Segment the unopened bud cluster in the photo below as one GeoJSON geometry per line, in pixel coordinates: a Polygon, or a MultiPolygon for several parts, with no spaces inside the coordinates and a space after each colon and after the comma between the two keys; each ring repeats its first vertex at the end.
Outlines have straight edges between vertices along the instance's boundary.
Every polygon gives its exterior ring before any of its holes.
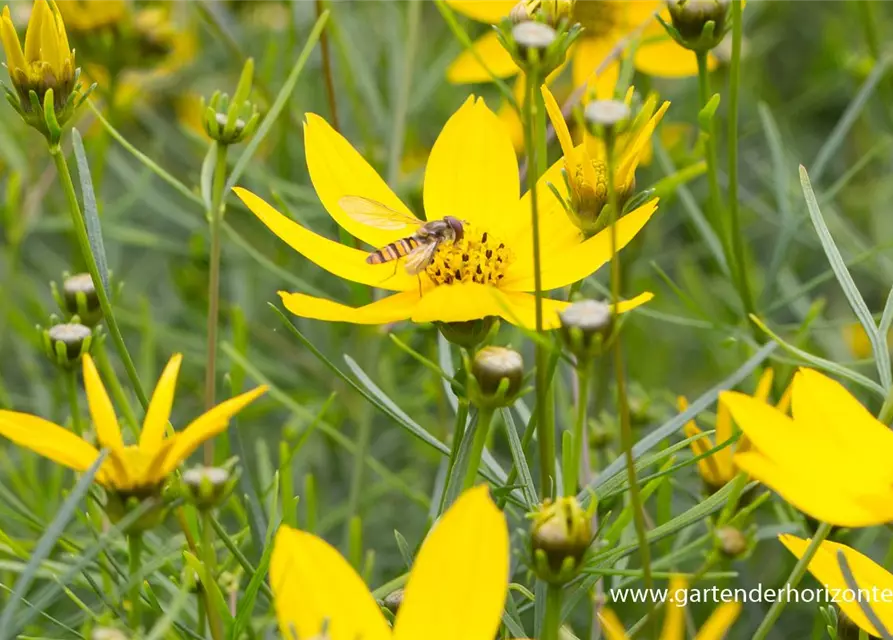
{"type": "Polygon", "coordinates": [[[73,275],[65,274],[61,288],[54,282],[51,283],[52,294],[61,311],[68,317],[77,316],[81,324],[94,328],[102,320],[102,313],[96,288],[90,273],[79,273],[73,275]]]}
{"type": "Polygon", "coordinates": [[[602,301],[588,300],[583,300],[572,304],[559,314],[561,337],[568,351],[576,357],[578,366],[584,366],[594,358],[602,354],[613,331],[614,323],[613,315],[610,305],[602,301]]]}
{"type": "Polygon", "coordinates": [[[94,331],[79,322],[76,315],[70,322],[62,323],[55,323],[48,328],[38,327],[45,353],[56,365],[66,370],[71,370],[77,366],[84,354],[89,353],[94,340],[94,331]]]}
{"type": "Polygon", "coordinates": [[[516,351],[503,347],[489,346],[478,351],[471,362],[466,362],[466,369],[472,373],[468,380],[468,398],[476,407],[493,409],[512,405],[523,390],[524,378],[524,366],[522,356],[516,351]]]}
{"type": "Polygon", "coordinates": [[[730,0],[668,0],[667,4],[671,19],[670,25],[661,20],[670,35],[682,46],[695,52],[706,52],[718,46],[730,28],[730,0]]]}
{"type": "Polygon", "coordinates": [[[578,25],[568,26],[568,19],[572,13],[572,3],[554,0],[550,2],[525,2],[515,6],[509,17],[500,24],[497,33],[501,43],[519,67],[529,74],[534,73],[537,77],[544,78],[564,63],[569,48],[582,32],[582,28],[578,25]]]}
{"type": "Polygon", "coordinates": [[[574,497],[561,497],[554,500],[547,499],[531,516],[532,522],[530,538],[533,568],[539,578],[554,584],[563,584],[573,579],[579,571],[584,557],[592,541],[592,531],[591,527],[592,511],[584,510],[574,497]]]}
{"type": "Polygon", "coordinates": [[[256,106],[248,100],[252,86],[254,66],[253,59],[249,58],[242,71],[236,91],[231,100],[227,94],[216,91],[207,103],[202,99],[203,113],[202,123],[205,131],[210,138],[224,145],[237,144],[253,134],[259,123],[260,116],[256,106]]]}
{"type": "Polygon", "coordinates": [[[226,467],[211,467],[199,466],[187,470],[182,476],[182,491],[187,500],[201,510],[207,510],[221,505],[231,494],[238,479],[238,474],[232,472],[226,467]]]}

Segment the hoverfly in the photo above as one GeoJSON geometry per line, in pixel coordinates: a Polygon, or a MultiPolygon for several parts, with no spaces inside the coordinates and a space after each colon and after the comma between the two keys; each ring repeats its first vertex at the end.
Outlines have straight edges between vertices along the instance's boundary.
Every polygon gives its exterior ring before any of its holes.
{"type": "Polygon", "coordinates": [[[417,275],[423,272],[432,261],[438,247],[444,243],[453,243],[461,241],[464,235],[463,221],[451,216],[446,216],[442,219],[425,222],[412,216],[395,211],[380,202],[358,196],[344,196],[338,201],[341,208],[355,221],[383,230],[416,229],[411,234],[370,253],[365,261],[369,264],[379,264],[394,261],[406,256],[405,269],[409,275],[417,275]]]}

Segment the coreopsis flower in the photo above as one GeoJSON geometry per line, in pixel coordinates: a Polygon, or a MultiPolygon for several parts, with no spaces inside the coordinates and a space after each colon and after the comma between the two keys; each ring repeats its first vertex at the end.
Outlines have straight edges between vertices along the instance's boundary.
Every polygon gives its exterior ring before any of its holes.
{"type": "MultiPolygon", "coordinates": [[[[601,139],[586,131],[583,144],[575,145],[559,106],[547,86],[543,85],[542,90],[545,105],[563,152],[565,180],[553,181],[553,185],[566,198],[565,209],[574,224],[587,235],[603,230],[608,224],[609,220],[606,209],[609,202],[606,149],[601,139]]],[[[654,130],[669,106],[669,102],[664,102],[658,110],[656,96],[650,96],[635,119],[617,140],[614,152],[615,158],[613,182],[621,207],[632,195],[635,189],[635,171],[645,150],[649,148],[654,130]]],[[[633,93],[631,89],[627,94],[627,104],[631,101],[633,93]]]]}
{"type": "MultiPolygon", "coordinates": [[[[870,558],[845,545],[825,540],[820,545],[808,567],[810,572],[827,590],[839,594],[850,588],[844,577],[838,554],[843,554],[858,588],[879,594],[893,590],[893,575],[870,558]]],[[[847,618],[873,637],[882,637],[880,633],[866,616],[856,598],[835,598],[836,603],[847,618]]],[[[869,605],[887,631],[893,630],[893,604],[879,596],[870,600],[869,605]]],[[[811,542],[810,538],[805,540],[789,534],[783,534],[778,538],[790,552],[800,560],[811,542]]]]}
{"type": "Polygon", "coordinates": [[[48,91],[52,90],[54,111],[63,112],[77,80],[75,72],[74,51],[69,45],[64,23],[57,9],[45,0],[35,0],[25,35],[25,47],[23,51],[7,5],[3,10],[3,15],[0,21],[0,38],[3,42],[3,49],[6,53],[6,66],[9,71],[9,76],[18,94],[17,109],[25,113],[39,112],[43,109],[44,99],[48,91]],[[35,94],[38,105],[32,104],[31,91],[35,94]]]}
{"type": "MultiPolygon", "coordinates": [[[[722,640],[740,614],[741,604],[737,602],[726,602],[717,607],[701,628],[696,636],[696,640],[722,640]]],[[[670,601],[668,605],[659,640],[674,640],[683,638],[685,634],[685,607],[676,602],[670,601]]],[[[599,618],[602,630],[607,640],[630,640],[622,624],[612,610],[606,608],[599,613],[599,618]]],[[[670,581],[668,588],[668,598],[678,598],[677,594],[684,592],[688,584],[684,578],[675,575],[670,581]]]]}
{"type": "MultiPolygon", "coordinates": [[[[507,132],[482,100],[471,97],[446,123],[429,156],[425,174],[423,200],[428,221],[443,220],[445,216],[460,216],[462,231],[452,242],[442,242],[418,275],[410,275],[400,262],[384,262],[366,252],[321,237],[282,215],[256,195],[242,188],[234,189],[250,210],[287,244],[318,265],[343,279],[398,292],[358,309],[299,293],[279,292],[286,308],[300,317],[365,324],[384,324],[404,320],[455,323],[497,316],[524,327],[535,327],[534,272],[530,196],[521,197],[517,159],[507,132]]],[[[308,114],[304,128],[307,162],[312,183],[326,210],[345,231],[373,247],[384,247],[413,235],[424,221],[416,218],[351,145],[318,115],[308,114]],[[391,212],[386,224],[372,224],[344,209],[359,200],[379,211],[391,212]]],[[[588,276],[611,259],[610,228],[588,239],[571,223],[545,181],[559,182],[561,165],[557,164],[546,172],[538,191],[542,260],[542,290],[561,288],[588,276]]],[[[617,248],[625,246],[653,215],[657,206],[656,198],[624,216],[617,225],[617,248]]],[[[544,327],[555,328],[559,325],[558,313],[569,305],[565,301],[543,299],[544,327]]],[[[618,312],[628,311],[653,297],[647,292],[618,305],[618,312]]]]}
{"type": "MultiPolygon", "coordinates": [[[[182,356],[178,354],[171,358],[157,384],[144,420],[138,443],[125,444],[114,408],[93,361],[89,355],[83,355],[83,377],[91,417],[99,447],[108,449],[108,455],[95,476],[96,481],[111,492],[123,497],[145,497],[155,495],[169,475],[200,445],[225,429],[230,419],[265,391],[265,387],[259,387],[221,403],[191,422],[182,432],[166,436],[182,356]]],[[[98,449],[67,429],[34,415],[4,410],[0,412],[0,435],[57,463],[77,471],[85,471],[94,463],[99,454],[98,449]]]]}
{"type": "Polygon", "coordinates": [[[125,0],[61,0],[58,4],[59,12],[70,30],[74,32],[82,32],[87,33],[107,28],[116,25],[122,21],[127,14],[127,6],[125,0]]]}
{"type": "Polygon", "coordinates": [[[893,432],[868,412],[841,384],[812,369],[801,368],[792,381],[792,417],[758,399],[736,392],[722,392],[720,401],[725,403],[750,443],[749,450],[735,454],[734,462],[741,469],[776,492],[798,509],[818,520],[840,526],[852,527],[869,526],[893,521],[893,467],[889,463],[893,454],[893,432]]]}
{"type": "MultiPolygon", "coordinates": [[[[569,53],[574,87],[581,86],[621,41],[644,27],[641,40],[636,49],[634,62],[637,70],[652,76],[665,77],[685,77],[697,74],[696,58],[668,37],[661,24],[653,18],[665,5],[659,0],[577,0],[571,8],[570,21],[581,25],[584,31],[569,53]]],[[[500,78],[510,77],[518,73],[518,67],[499,42],[496,33],[491,31],[476,41],[470,49],[463,51],[447,70],[448,81],[455,83],[490,82],[493,77],[500,78]]],[[[450,7],[472,19],[489,24],[496,24],[509,15],[519,0],[447,0],[450,7]]],[[[619,69],[615,64],[611,72],[604,74],[600,80],[613,88],[619,69]]],[[[667,20],[670,15],[664,10],[667,20]]]]}
{"type": "MultiPolygon", "coordinates": [[[[698,472],[707,488],[711,493],[720,489],[737,475],[738,468],[734,460],[735,451],[746,451],[748,444],[743,436],[736,445],[727,446],[707,457],[697,461],[698,472]]],[[[729,440],[733,435],[732,416],[726,403],[720,398],[717,408],[714,439],[706,435],[691,443],[692,453],[696,456],[704,455],[716,446],[729,440]]],[[[767,403],[771,391],[774,374],[773,369],[766,369],[759,380],[753,398],[767,403]]],[[[703,432],[693,419],[684,426],[684,435],[689,438],[699,435],[703,432]]],[[[790,403],[790,385],[775,407],[783,413],[787,413],[790,403]]],[[[687,399],[681,396],[678,400],[679,411],[685,411],[688,407],[687,399]]]]}
{"type": "Polygon", "coordinates": [[[493,640],[498,630],[508,588],[509,572],[509,537],[505,517],[490,499],[487,488],[482,486],[465,492],[434,526],[415,558],[392,629],[362,579],[332,546],[312,534],[283,526],[276,535],[271,561],[270,578],[275,610],[283,638],[317,638],[324,630],[327,640],[455,640],[493,640]]]}

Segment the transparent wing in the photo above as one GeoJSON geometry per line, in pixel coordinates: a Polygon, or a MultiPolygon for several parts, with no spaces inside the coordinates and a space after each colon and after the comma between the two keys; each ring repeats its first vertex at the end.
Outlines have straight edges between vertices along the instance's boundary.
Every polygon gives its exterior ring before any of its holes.
{"type": "Polygon", "coordinates": [[[406,272],[410,275],[417,275],[423,271],[430,263],[438,247],[438,242],[431,242],[427,244],[421,244],[414,249],[406,256],[405,265],[406,272]]]}
{"type": "Polygon", "coordinates": [[[369,226],[384,230],[397,230],[407,228],[417,228],[424,223],[420,220],[410,215],[398,212],[377,201],[358,196],[345,196],[339,199],[339,205],[353,220],[369,226]]]}

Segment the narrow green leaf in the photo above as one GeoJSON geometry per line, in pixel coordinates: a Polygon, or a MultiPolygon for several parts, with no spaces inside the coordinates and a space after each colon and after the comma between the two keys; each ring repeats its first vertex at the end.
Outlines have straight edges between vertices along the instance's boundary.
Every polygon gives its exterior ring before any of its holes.
{"type": "Polygon", "coordinates": [[[886,342],[879,334],[872,315],[850,274],[825,222],[820,210],[805,167],[801,165],[799,169],[801,183],[809,214],[831,267],[850,305],[864,329],[871,343],[881,384],[884,389],[889,389],[892,384],[889,353],[886,348],[886,342]]]}
{"type": "Polygon", "coordinates": [[[320,37],[330,14],[327,9],[319,17],[309,35],[304,47],[283,86],[266,116],[236,162],[226,184],[225,193],[229,192],[236,184],[257,150],[281,113],[293,91],[304,67],[320,37]]]}
{"type": "Polygon", "coordinates": [[[240,640],[243,629],[247,628],[252,618],[255,602],[259,593],[262,588],[268,588],[265,582],[273,549],[273,532],[279,528],[271,525],[268,529],[264,545],[264,551],[259,564],[250,579],[244,593],[240,596],[235,617],[228,636],[230,640],[240,640]]]}
{"type": "Polygon", "coordinates": [[[146,636],[146,640],[162,640],[167,637],[168,632],[173,625],[179,613],[191,596],[191,592],[187,584],[183,583],[172,602],[164,607],[164,614],[153,627],[149,634],[146,636]]]}
{"type": "Polygon", "coordinates": [[[96,200],[88,162],[80,133],[74,127],[71,132],[73,150],[75,154],[83,202],[83,213],[90,247],[96,261],[102,285],[108,295],[112,293],[109,286],[108,266],[102,236],[96,200]]]}
{"type": "Polygon", "coordinates": [[[394,533],[395,540],[407,571],[411,570],[413,562],[413,554],[404,536],[395,528],[394,533]]]}
{"type": "Polygon", "coordinates": [[[522,484],[522,492],[529,508],[533,508],[539,502],[536,489],[532,475],[530,471],[522,445],[510,408],[504,408],[501,413],[503,418],[508,439],[514,466],[518,471],[519,478],[522,484]]]}
{"type": "Polygon", "coordinates": [[[212,185],[217,155],[217,142],[215,141],[209,145],[208,150],[202,162],[200,177],[200,188],[202,200],[206,211],[210,211],[212,206],[212,185]]]}
{"type": "Polygon", "coordinates": [[[0,618],[0,640],[7,640],[14,637],[19,628],[14,623],[14,615],[43,561],[50,555],[82,500],[87,493],[95,476],[106,457],[107,451],[103,450],[91,466],[80,478],[71,493],[59,509],[34,549],[23,572],[18,579],[0,618]]]}

